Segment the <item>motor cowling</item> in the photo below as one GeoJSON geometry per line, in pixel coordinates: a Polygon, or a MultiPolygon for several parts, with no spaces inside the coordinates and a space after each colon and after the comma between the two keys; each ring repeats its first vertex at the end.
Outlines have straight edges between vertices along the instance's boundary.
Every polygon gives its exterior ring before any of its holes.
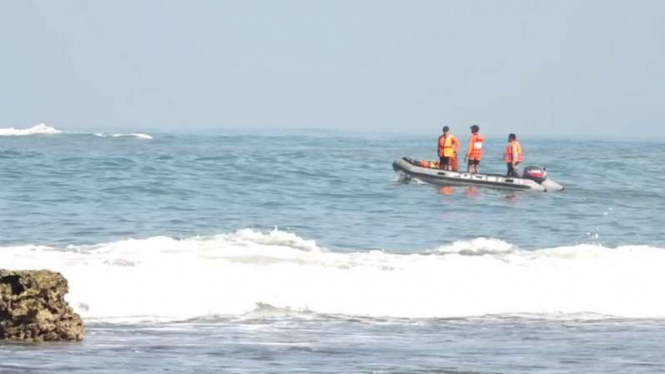
{"type": "Polygon", "coordinates": [[[524,169],[523,174],[523,178],[532,180],[538,183],[541,183],[547,179],[547,175],[545,167],[533,166],[529,166],[524,169]]]}

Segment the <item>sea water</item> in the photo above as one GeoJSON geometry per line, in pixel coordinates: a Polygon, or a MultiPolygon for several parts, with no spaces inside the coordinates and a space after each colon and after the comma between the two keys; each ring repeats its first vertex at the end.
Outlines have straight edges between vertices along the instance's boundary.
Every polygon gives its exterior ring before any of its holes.
{"type": "MultiPolygon", "coordinates": [[[[0,269],[49,269],[61,272],[69,281],[68,303],[84,318],[87,330],[83,343],[0,344],[0,373],[217,373],[356,372],[379,373],[665,373],[665,240],[661,232],[665,224],[662,166],[665,161],[665,143],[653,142],[524,138],[525,164],[546,166],[549,177],[567,187],[562,193],[509,192],[476,188],[438,188],[413,180],[408,182],[393,172],[390,162],[401,157],[435,159],[437,136],[297,132],[202,135],[74,132],[42,125],[27,129],[0,129],[0,269]]],[[[506,139],[489,138],[480,171],[505,173],[501,155],[506,139]]]]}

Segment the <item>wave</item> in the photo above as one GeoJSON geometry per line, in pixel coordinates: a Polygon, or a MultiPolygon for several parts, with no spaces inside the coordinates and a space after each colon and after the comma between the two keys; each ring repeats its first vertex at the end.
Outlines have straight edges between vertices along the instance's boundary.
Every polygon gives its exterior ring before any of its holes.
{"type": "Polygon", "coordinates": [[[70,286],[69,302],[85,318],[116,321],[125,319],[178,320],[224,315],[245,315],[268,306],[277,310],[347,316],[410,318],[445,318],[496,315],[536,315],[548,318],[576,315],[590,315],[629,318],[665,318],[665,302],[660,296],[665,279],[665,249],[645,246],[626,246],[611,248],[592,245],[580,245],[525,251],[499,240],[485,238],[456,242],[435,250],[414,254],[397,254],[374,250],[348,253],[332,252],[294,234],[276,230],[266,233],[245,229],[231,234],[183,239],[159,237],[137,240],[132,239],[90,246],[70,246],[63,248],[33,245],[0,248],[0,263],[4,269],[51,269],[60,272],[68,278],[70,286]]]}
{"type": "Polygon", "coordinates": [[[469,241],[457,241],[445,246],[439,248],[435,251],[445,254],[450,254],[455,253],[467,255],[475,255],[496,254],[509,253],[514,252],[517,248],[509,243],[501,240],[486,238],[477,238],[469,241]]]}
{"type": "Polygon", "coordinates": [[[48,135],[59,134],[63,132],[52,127],[48,126],[44,123],[41,123],[30,128],[25,129],[5,128],[0,128],[0,136],[16,136],[39,135],[48,135]]]}
{"type": "Polygon", "coordinates": [[[17,136],[40,135],[68,134],[77,135],[92,135],[100,137],[122,138],[127,137],[148,140],[154,139],[151,135],[143,133],[85,133],[73,131],[64,132],[53,127],[48,126],[44,123],[41,123],[30,128],[25,129],[5,128],[0,128],[0,136],[17,136]]]}
{"type": "Polygon", "coordinates": [[[131,137],[139,139],[152,140],[153,138],[151,135],[143,133],[136,133],[120,134],[122,133],[114,134],[98,133],[94,133],[95,136],[102,137],[109,137],[116,138],[131,137]]]}

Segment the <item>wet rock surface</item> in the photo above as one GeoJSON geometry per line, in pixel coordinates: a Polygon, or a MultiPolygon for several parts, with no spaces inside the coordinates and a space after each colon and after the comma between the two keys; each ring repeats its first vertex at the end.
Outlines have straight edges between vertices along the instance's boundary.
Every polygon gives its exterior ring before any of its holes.
{"type": "Polygon", "coordinates": [[[0,340],[27,341],[78,341],[83,339],[84,330],[82,321],[79,315],[73,312],[64,299],[68,289],[67,280],[59,273],[44,270],[38,271],[16,271],[0,270],[0,340]]]}

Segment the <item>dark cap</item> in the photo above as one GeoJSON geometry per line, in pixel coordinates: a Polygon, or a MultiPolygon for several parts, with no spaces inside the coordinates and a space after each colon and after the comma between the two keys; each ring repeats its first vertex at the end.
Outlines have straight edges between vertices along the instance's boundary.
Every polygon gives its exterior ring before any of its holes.
{"type": "Polygon", "coordinates": [[[444,126],[442,130],[444,132],[448,132],[449,130],[449,126],[444,126]]]}
{"type": "Polygon", "coordinates": [[[479,130],[479,126],[477,125],[473,125],[469,128],[473,131],[471,132],[478,132],[479,130]]]}

